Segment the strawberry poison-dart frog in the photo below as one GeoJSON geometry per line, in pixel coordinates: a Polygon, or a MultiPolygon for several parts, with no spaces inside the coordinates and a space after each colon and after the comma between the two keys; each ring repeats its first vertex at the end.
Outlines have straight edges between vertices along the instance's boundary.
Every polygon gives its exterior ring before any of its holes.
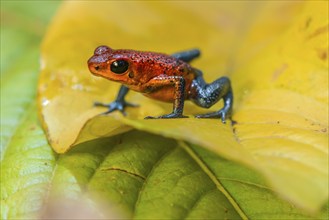
{"type": "Polygon", "coordinates": [[[114,102],[107,104],[96,102],[95,106],[104,106],[109,109],[104,113],[106,114],[119,109],[125,116],[124,108],[127,106],[137,106],[125,101],[125,97],[130,89],[139,92],[148,97],[158,100],[173,103],[173,109],[172,113],[154,117],[149,116],[145,119],[162,118],[186,118],[183,114],[184,101],[189,100],[204,108],[208,108],[215,104],[222,98],[224,102],[224,107],[218,111],[206,114],[196,115],[197,118],[220,118],[224,124],[227,118],[231,116],[233,101],[233,95],[230,80],[226,77],[222,77],[209,84],[204,81],[201,71],[191,66],[189,62],[200,55],[200,51],[196,49],[181,52],[170,55],[159,53],[120,49],[116,50],[105,46],[100,46],[95,49],[94,54],[88,61],[88,66],[91,73],[122,84],[116,99],[114,102]]]}

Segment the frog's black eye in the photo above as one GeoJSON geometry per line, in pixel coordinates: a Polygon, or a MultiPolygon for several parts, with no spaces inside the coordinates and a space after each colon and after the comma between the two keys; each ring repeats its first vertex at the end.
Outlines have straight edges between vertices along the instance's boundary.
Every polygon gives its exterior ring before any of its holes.
{"type": "Polygon", "coordinates": [[[123,60],[117,60],[113,62],[110,67],[111,71],[117,74],[121,74],[127,71],[129,66],[129,63],[127,61],[123,60]]]}

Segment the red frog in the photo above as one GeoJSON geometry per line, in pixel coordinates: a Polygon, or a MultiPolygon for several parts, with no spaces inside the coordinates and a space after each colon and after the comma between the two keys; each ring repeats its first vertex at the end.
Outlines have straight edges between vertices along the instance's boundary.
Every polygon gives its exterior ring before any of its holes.
{"type": "Polygon", "coordinates": [[[200,55],[200,51],[196,49],[181,52],[170,55],[160,53],[139,51],[122,49],[112,49],[106,46],[100,46],[95,49],[94,54],[88,61],[88,66],[91,73],[122,84],[116,99],[114,102],[107,104],[96,102],[95,106],[104,106],[109,109],[104,114],[119,110],[125,115],[124,108],[127,106],[137,106],[125,101],[125,97],[130,89],[139,92],[148,97],[161,101],[173,103],[173,113],[154,117],[149,116],[145,119],[162,118],[186,118],[183,114],[184,100],[190,100],[200,107],[209,108],[221,99],[224,101],[224,107],[218,111],[206,114],[196,115],[197,118],[220,118],[224,124],[227,118],[231,116],[233,101],[233,95],[230,80],[226,77],[222,77],[209,84],[204,81],[201,71],[191,66],[189,62],[200,55]]]}

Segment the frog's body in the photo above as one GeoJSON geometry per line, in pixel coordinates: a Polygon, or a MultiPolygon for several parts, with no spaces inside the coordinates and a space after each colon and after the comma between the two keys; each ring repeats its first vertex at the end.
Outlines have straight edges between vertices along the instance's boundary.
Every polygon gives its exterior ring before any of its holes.
{"type": "Polygon", "coordinates": [[[185,100],[190,100],[201,107],[208,108],[217,102],[222,98],[224,99],[224,108],[217,112],[195,116],[200,118],[204,117],[208,118],[221,117],[223,122],[225,122],[226,117],[231,115],[233,100],[233,96],[229,79],[225,77],[223,77],[210,84],[206,84],[203,79],[201,71],[192,67],[189,62],[200,55],[200,51],[196,49],[174,54],[170,56],[163,53],[145,52],[130,50],[114,50],[106,46],[101,46],[95,49],[94,55],[88,60],[88,65],[90,70],[94,75],[103,77],[110,80],[122,83],[123,85],[120,89],[117,100],[109,104],[96,103],[96,105],[105,106],[109,108],[108,113],[115,110],[119,110],[124,113],[124,106],[133,106],[125,101],[124,98],[129,89],[142,93],[146,96],[157,100],[174,103],[173,113],[157,117],[158,118],[182,118],[183,109],[185,100]]]}

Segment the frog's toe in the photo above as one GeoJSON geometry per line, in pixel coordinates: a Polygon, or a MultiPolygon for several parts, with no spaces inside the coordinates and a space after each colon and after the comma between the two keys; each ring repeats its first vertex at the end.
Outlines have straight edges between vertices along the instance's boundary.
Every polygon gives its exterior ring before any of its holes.
{"type": "Polygon", "coordinates": [[[125,105],[129,107],[139,107],[139,105],[134,103],[126,102],[125,101],[125,105]]]}
{"type": "Polygon", "coordinates": [[[200,114],[195,116],[195,118],[221,118],[222,123],[226,124],[226,118],[227,120],[230,116],[230,111],[226,109],[222,109],[218,111],[205,114],[200,114]]]}
{"type": "Polygon", "coordinates": [[[108,109],[108,110],[100,114],[101,115],[107,115],[115,110],[116,109],[108,109]]]}
{"type": "Polygon", "coordinates": [[[143,119],[163,119],[178,118],[188,118],[188,116],[185,116],[181,114],[175,113],[172,113],[168,114],[155,117],[151,116],[148,116],[143,119]]]}
{"type": "Polygon", "coordinates": [[[183,116],[185,115],[175,113],[171,113],[171,114],[164,115],[157,117],[160,118],[168,119],[173,118],[188,118],[188,116],[183,116]]]}
{"type": "Polygon", "coordinates": [[[148,116],[143,119],[157,119],[157,117],[149,116],[148,116]]]}
{"type": "Polygon", "coordinates": [[[224,111],[220,111],[221,113],[221,119],[223,124],[226,124],[226,117],[227,119],[226,112],[224,111]]]}
{"type": "Polygon", "coordinates": [[[125,111],[124,112],[125,107],[129,106],[130,107],[137,107],[138,105],[126,102],[121,100],[122,101],[115,101],[111,103],[107,104],[99,102],[94,102],[94,106],[107,107],[108,109],[107,111],[101,114],[102,115],[106,115],[112,112],[117,110],[119,111],[125,116],[127,115],[125,111]]]}
{"type": "Polygon", "coordinates": [[[221,115],[220,111],[216,112],[214,112],[205,114],[201,114],[195,115],[195,118],[219,118],[221,115]]]}
{"type": "Polygon", "coordinates": [[[103,107],[109,107],[109,104],[104,103],[100,102],[94,102],[94,104],[92,104],[96,107],[100,107],[98,106],[103,107]]]}
{"type": "Polygon", "coordinates": [[[113,112],[117,110],[119,110],[125,117],[127,114],[123,109],[113,108],[109,108],[108,110],[100,114],[101,115],[108,115],[108,114],[113,112]]]}

